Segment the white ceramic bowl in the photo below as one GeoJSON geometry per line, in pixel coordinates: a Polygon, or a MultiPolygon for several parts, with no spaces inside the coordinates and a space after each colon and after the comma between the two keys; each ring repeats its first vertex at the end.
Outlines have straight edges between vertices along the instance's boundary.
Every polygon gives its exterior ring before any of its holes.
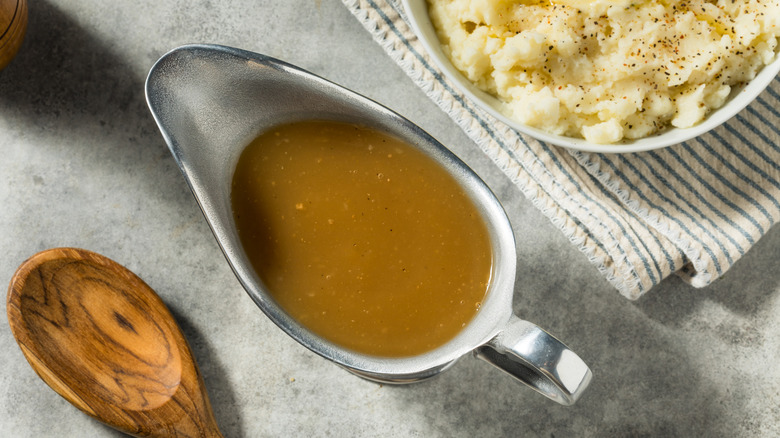
{"type": "Polygon", "coordinates": [[[509,118],[499,110],[500,103],[497,98],[486,93],[476,87],[452,65],[442,49],[433,26],[429,18],[426,0],[402,0],[404,7],[413,29],[435,64],[455,86],[476,104],[494,117],[516,130],[544,142],[568,148],[590,152],[607,153],[620,153],[637,152],[662,148],[689,140],[707,132],[724,123],[743,109],[759,95],[780,72],[780,56],[761,70],[753,80],[744,86],[734,88],[728,101],[724,106],[710,113],[706,119],[691,128],[672,128],[651,136],[635,140],[628,140],[614,144],[597,144],[588,142],[583,139],[551,134],[536,128],[525,125],[509,118]]]}

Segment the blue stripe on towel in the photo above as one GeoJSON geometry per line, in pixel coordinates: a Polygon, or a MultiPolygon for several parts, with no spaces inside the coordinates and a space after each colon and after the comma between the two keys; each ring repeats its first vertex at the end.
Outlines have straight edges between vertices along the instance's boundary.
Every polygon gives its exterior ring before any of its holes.
{"type": "MultiPolygon", "coordinates": [[[[658,246],[661,250],[672,272],[676,270],[676,264],[671,256],[666,250],[660,240],[653,231],[649,225],[646,225],[645,228],[650,236],[654,239],[658,246]]],[[[614,170],[612,172],[623,185],[633,187],[630,182],[620,168],[613,164],[609,155],[603,154],[597,154],[603,162],[610,161],[609,165],[614,170]]],[[[592,175],[588,173],[595,186],[598,187],[601,193],[606,195],[610,195],[605,186],[592,175]]],[[[647,224],[646,220],[633,211],[633,209],[627,208],[627,212],[640,223],[647,224]]],[[[675,246],[680,255],[681,259],[685,259],[686,257],[684,252],[679,248],[675,246]]]]}
{"type": "MultiPolygon", "coordinates": [[[[780,101],[780,94],[779,94],[770,86],[764,91],[771,96],[776,100],[780,101]]],[[[776,77],[775,81],[774,85],[780,86],[780,77],[779,77],[777,79],[776,77]]]]}
{"type": "Polygon", "coordinates": [[[736,157],[752,170],[762,177],[769,183],[780,189],[780,182],[772,178],[762,169],[753,162],[748,159],[741,153],[735,149],[731,143],[727,141],[717,132],[713,129],[709,134],[719,141],[730,153],[736,157]]]}
{"type": "MultiPolygon", "coordinates": [[[[757,110],[752,105],[747,107],[747,110],[750,114],[758,119],[771,130],[777,135],[780,136],[780,128],[775,124],[771,123],[757,110]]],[[[775,117],[780,117],[775,111],[775,117]]]]}
{"type": "MultiPolygon", "coordinates": [[[[598,207],[612,222],[616,224],[628,240],[629,243],[636,253],[642,262],[646,270],[650,276],[652,285],[657,284],[657,280],[645,257],[638,249],[631,235],[627,233],[625,228],[621,222],[620,218],[616,218],[601,202],[598,202],[589,195],[573,177],[569,174],[568,170],[563,167],[560,161],[550,149],[546,143],[539,141],[540,145],[560,171],[567,177],[570,183],[572,183],[580,195],[598,207]]],[[[624,250],[617,245],[623,255],[625,255],[624,250]]],[[[620,241],[616,237],[615,241],[620,241]]],[[[641,243],[646,247],[644,242],[641,243]]]]}
{"type": "MultiPolygon", "coordinates": [[[[662,252],[670,269],[672,272],[676,270],[676,264],[670,254],[667,252],[662,243],[650,227],[646,225],[645,228],[662,252]]],[[[614,194],[608,191],[600,181],[596,177],[589,173],[588,176],[593,183],[603,195],[610,197],[614,196],[614,194]]],[[[640,237],[639,239],[640,242],[645,249],[646,253],[651,255],[650,259],[653,263],[660,277],[663,278],[664,274],[655,257],[652,257],[652,252],[640,237]]],[[[640,224],[646,224],[646,222],[633,211],[630,208],[625,211],[640,224]]],[[[622,173],[617,169],[614,173],[620,180],[622,185],[624,179],[622,173]]],[[[636,230],[631,222],[627,221],[628,226],[633,230],[636,230]]],[[[682,258],[684,258],[684,252],[677,248],[682,258]]],[[[637,236],[640,234],[637,231],[637,236]]]]}
{"type": "MultiPolygon", "coordinates": [[[[682,196],[674,185],[664,178],[661,181],[674,193],[676,197],[707,222],[716,230],[728,239],[737,249],[742,256],[745,252],[741,245],[732,238],[729,234],[725,232],[711,219],[700,210],[686,197],[682,196]]],[[[655,152],[648,152],[648,155],[654,159],[663,169],[666,173],[677,179],[684,188],[693,193],[702,201],[705,202],[716,215],[728,221],[728,218],[725,218],[722,213],[715,209],[694,190],[689,183],[682,178],[655,152]]],[[[648,168],[653,168],[641,156],[640,158],[648,168]]],[[[670,199],[666,201],[672,202],[670,199]]]]}
{"type": "MultiPolygon", "coordinates": [[[[689,143],[682,143],[685,149],[700,165],[714,176],[720,182],[753,206],[767,218],[770,224],[773,222],[773,218],[769,212],[759,203],[755,199],[733,184],[721,173],[712,168],[712,166],[690,147],[689,143]]],[[[727,162],[722,163],[736,176],[743,180],[747,180],[749,184],[757,190],[762,191],[754,182],[746,179],[744,175],[727,162]]],[[[697,140],[700,144],[705,143],[697,138],[697,140]]],[[[760,226],[759,229],[764,230],[760,226]]],[[[761,234],[764,234],[762,230],[761,234]]]]}
{"type": "MultiPolygon", "coordinates": [[[[696,140],[700,145],[706,149],[708,153],[714,157],[726,168],[739,178],[746,182],[750,187],[758,192],[773,203],[778,211],[780,211],[780,202],[776,199],[760,185],[735,167],[730,161],[726,159],[708,143],[704,141],[701,137],[697,137],[696,140]]],[[[756,171],[755,165],[752,165],[751,170],[756,171]]],[[[773,217],[769,221],[774,222],[773,217]]]]}
{"type": "Polygon", "coordinates": [[[738,113],[735,118],[735,119],[740,122],[752,133],[758,137],[767,145],[777,151],[780,151],[780,147],[772,142],[764,133],[759,130],[748,120],[738,113]]]}
{"type": "MultiPolygon", "coordinates": [[[[760,96],[756,99],[760,104],[774,116],[780,118],[780,112],[778,112],[776,108],[775,108],[768,102],[760,96]]],[[[768,94],[772,94],[770,89],[770,93],[768,94]]],[[[775,100],[780,99],[779,97],[775,100]]]]}
{"type": "Polygon", "coordinates": [[[723,125],[727,131],[733,135],[739,140],[747,146],[762,160],[768,165],[774,168],[775,171],[780,171],[780,164],[774,162],[761,150],[754,143],[750,141],[743,135],[739,132],[732,126],[728,123],[723,125]]]}
{"type": "MultiPolygon", "coordinates": [[[[654,186],[650,182],[644,174],[632,163],[624,156],[620,154],[620,159],[622,163],[635,173],[657,197],[674,207],[714,241],[720,248],[723,252],[729,263],[733,263],[730,253],[723,245],[707,228],[702,226],[695,218],[667,197],[654,186]]],[[[703,249],[711,258],[719,275],[723,272],[716,255],[705,242],[701,241],[699,237],[690,230],[683,222],[673,215],[662,206],[654,203],[637,187],[626,181],[630,188],[650,206],[663,214],[670,220],[675,223],[693,240],[697,241],[701,244],[703,249]]],[[[669,183],[652,168],[640,155],[635,155],[654,175],[661,182],[669,188],[669,183]]],[[[608,161],[609,165],[615,169],[614,165],[608,161]]]]}
{"type": "MultiPolygon", "coordinates": [[[[721,192],[717,190],[703,178],[684,160],[678,155],[674,148],[668,148],[668,153],[674,157],[684,169],[690,173],[700,185],[706,189],[724,204],[729,207],[751,223],[758,229],[762,236],[765,232],[756,219],[751,216],[743,209],[724,196],[721,192]]],[[[688,181],[684,179],[672,170],[672,173],[676,174],[681,183],[714,213],[740,233],[746,238],[751,245],[755,243],[751,234],[746,231],[720,210],[710,203],[706,198],[701,195],[699,190],[695,190],[688,181]]]]}

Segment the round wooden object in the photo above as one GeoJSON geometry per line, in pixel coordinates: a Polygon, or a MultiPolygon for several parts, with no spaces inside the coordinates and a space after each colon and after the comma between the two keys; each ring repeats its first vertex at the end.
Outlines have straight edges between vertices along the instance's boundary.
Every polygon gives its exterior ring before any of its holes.
{"type": "Polygon", "coordinates": [[[26,31],[28,18],[27,5],[27,0],[0,0],[0,70],[6,67],[14,57],[18,51],[23,41],[26,31]]]}
{"type": "Polygon", "coordinates": [[[55,248],[36,254],[21,265],[12,279],[7,296],[7,314],[11,330],[29,363],[40,377],[60,395],[87,414],[123,432],[140,437],[182,437],[221,438],[200,373],[187,342],[170,312],[156,293],[137,276],[119,264],[99,254],[75,248],[55,248]]]}

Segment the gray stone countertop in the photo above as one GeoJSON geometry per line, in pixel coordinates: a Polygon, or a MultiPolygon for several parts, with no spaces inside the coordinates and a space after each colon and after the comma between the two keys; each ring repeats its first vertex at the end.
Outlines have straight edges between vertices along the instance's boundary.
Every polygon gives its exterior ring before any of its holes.
{"type": "MultiPolygon", "coordinates": [[[[8,282],[17,266],[30,255],[50,247],[75,246],[99,252],[130,268],[155,289],[171,309],[190,342],[205,379],[219,424],[226,437],[325,436],[439,437],[696,436],[780,436],[780,229],[774,228],[720,280],[706,289],[694,289],[672,276],[635,303],[622,298],[474,144],[400,70],[338,0],[299,0],[165,1],[41,0],[29,2],[29,32],[18,56],[0,75],[0,277],[8,282]],[[379,101],[414,121],[455,152],[482,176],[503,202],[515,229],[519,257],[515,312],[555,333],[587,361],[595,373],[590,389],[574,407],[557,406],[482,362],[467,356],[444,374],[423,383],[400,387],[375,384],[355,377],[304,348],[276,328],[255,306],[232,273],[146,107],[143,90],[146,74],[156,59],[175,46],[193,42],[222,44],[259,52],[288,61],[379,101]]],[[[0,437],[106,437],[120,434],[86,416],[49,389],[32,371],[14,341],[4,311],[0,314],[0,437]]]]}

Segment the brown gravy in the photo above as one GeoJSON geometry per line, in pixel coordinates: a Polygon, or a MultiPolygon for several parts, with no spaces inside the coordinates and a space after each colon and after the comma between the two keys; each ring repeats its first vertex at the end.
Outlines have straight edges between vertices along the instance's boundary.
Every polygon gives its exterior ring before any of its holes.
{"type": "Polygon", "coordinates": [[[492,255],[487,228],[472,202],[449,174],[429,157],[399,140],[378,131],[346,123],[323,121],[308,121],[279,126],[259,136],[242,152],[233,178],[231,198],[238,233],[249,259],[280,307],[314,333],[340,346],[366,354],[391,357],[414,355],[434,349],[450,340],[477,314],[490,278],[492,255]]]}

